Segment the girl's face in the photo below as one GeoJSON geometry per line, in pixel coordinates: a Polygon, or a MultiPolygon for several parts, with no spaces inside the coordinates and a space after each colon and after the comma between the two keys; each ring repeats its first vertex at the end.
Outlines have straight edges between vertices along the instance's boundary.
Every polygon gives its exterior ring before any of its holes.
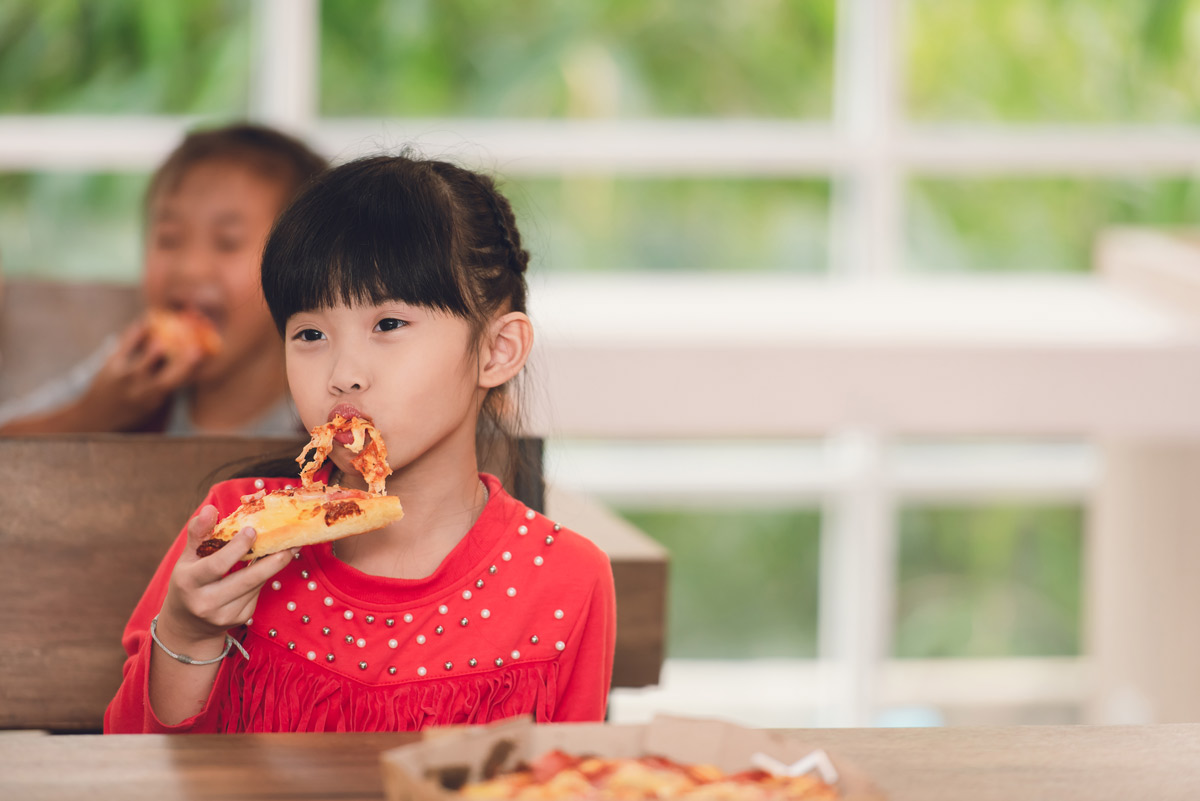
{"type": "Polygon", "coordinates": [[[168,187],[152,200],[145,254],[144,292],[149,305],[176,309],[191,308],[212,320],[223,338],[223,350],[200,366],[196,376],[197,382],[223,377],[262,348],[279,346],[274,324],[262,296],[259,275],[261,253],[273,223],[285,201],[287,188],[235,163],[209,160],[190,167],[174,187],[168,187]]]}
{"type": "MultiPolygon", "coordinates": [[[[307,428],[328,422],[336,413],[368,417],[382,433],[392,467],[398,471],[423,459],[436,461],[436,454],[474,457],[474,436],[477,411],[486,391],[479,386],[477,362],[467,321],[455,316],[399,302],[387,302],[380,305],[331,308],[297,313],[288,319],[284,332],[288,382],[300,417],[307,428]]],[[[350,486],[359,486],[362,478],[349,465],[352,456],[344,447],[335,446],[332,456],[350,486]]]]}

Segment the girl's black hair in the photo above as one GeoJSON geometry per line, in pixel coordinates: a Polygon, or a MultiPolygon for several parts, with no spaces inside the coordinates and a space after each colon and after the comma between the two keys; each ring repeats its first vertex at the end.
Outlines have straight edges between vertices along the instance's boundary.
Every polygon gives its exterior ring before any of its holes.
{"type": "MultiPolygon", "coordinates": [[[[261,277],[264,296],[281,335],[288,319],[296,313],[342,305],[375,305],[393,300],[441,311],[467,320],[476,339],[497,314],[526,310],[527,291],[525,275],[530,256],[522,245],[512,208],[491,178],[443,161],[421,159],[407,155],[370,157],[345,164],[318,175],[277,220],[263,252],[261,277]]],[[[514,456],[519,452],[512,437],[518,424],[516,405],[506,385],[491,390],[484,402],[477,441],[480,461],[495,464],[494,447],[514,456]]]]}
{"type": "Polygon", "coordinates": [[[394,300],[447,312],[470,322],[476,335],[497,311],[525,311],[526,289],[524,274],[530,256],[521,246],[511,207],[489,178],[441,161],[416,160],[407,156],[376,156],[341,165],[317,178],[278,219],[263,253],[262,280],[264,295],[280,333],[293,313],[339,305],[372,305],[394,300]]]}
{"type": "Polygon", "coordinates": [[[240,165],[285,188],[289,200],[311,179],[326,169],[327,161],[298,139],[266,126],[242,123],[217,128],[191,131],[156,170],[147,188],[145,202],[147,209],[160,192],[173,190],[192,167],[202,163],[222,161],[240,165]]]}

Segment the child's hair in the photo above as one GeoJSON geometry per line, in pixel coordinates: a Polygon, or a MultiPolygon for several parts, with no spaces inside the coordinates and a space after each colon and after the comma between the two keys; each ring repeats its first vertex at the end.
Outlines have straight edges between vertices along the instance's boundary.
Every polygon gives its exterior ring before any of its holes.
{"type": "MultiPolygon", "coordinates": [[[[408,155],[367,157],[335,168],[316,178],[277,221],[262,255],[263,294],[281,334],[288,318],[297,312],[340,305],[373,305],[394,300],[449,313],[468,321],[474,343],[497,314],[526,310],[528,253],[523,247],[511,206],[491,178],[443,161],[414,158],[408,155]]],[[[496,435],[514,457],[511,437],[518,425],[516,403],[506,385],[490,390],[481,411],[479,455],[484,461],[496,435]]]]}
{"type": "Polygon", "coordinates": [[[147,209],[161,192],[174,189],[190,169],[201,163],[221,161],[238,165],[286,188],[288,201],[313,178],[328,167],[327,161],[298,139],[271,128],[252,124],[236,124],[214,129],[190,132],[154,173],[146,192],[145,203],[147,209]]]}

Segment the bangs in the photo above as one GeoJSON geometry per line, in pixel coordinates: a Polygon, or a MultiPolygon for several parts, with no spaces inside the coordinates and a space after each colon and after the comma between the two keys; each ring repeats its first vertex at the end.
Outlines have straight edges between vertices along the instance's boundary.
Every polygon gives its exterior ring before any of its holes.
{"type": "Polygon", "coordinates": [[[447,221],[453,219],[449,196],[437,175],[413,161],[383,157],[351,162],[320,176],[278,219],[263,251],[261,279],[264,296],[280,332],[293,314],[338,306],[376,305],[393,301],[434,309],[468,319],[472,312],[456,260],[459,233],[447,221]]]}

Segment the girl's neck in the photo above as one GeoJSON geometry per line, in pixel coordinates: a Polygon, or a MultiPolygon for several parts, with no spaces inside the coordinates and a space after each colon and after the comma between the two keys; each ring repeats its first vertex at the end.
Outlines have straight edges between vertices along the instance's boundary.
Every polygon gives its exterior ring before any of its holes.
{"type": "Polygon", "coordinates": [[[233,433],[243,429],[249,423],[260,417],[288,394],[285,367],[281,350],[273,348],[262,348],[251,357],[219,377],[198,382],[191,387],[188,411],[193,425],[197,430],[207,433],[233,433]]]}
{"type": "MultiPolygon", "coordinates": [[[[486,505],[487,490],[479,478],[473,457],[468,463],[451,470],[435,470],[432,465],[412,465],[389,478],[387,492],[401,499],[405,513],[402,519],[382,529],[335,542],[334,552],[341,561],[367,574],[398,579],[421,579],[432,575],[474,525],[486,505]]],[[[331,480],[353,488],[362,483],[360,475],[357,482],[335,472],[331,480]]]]}

